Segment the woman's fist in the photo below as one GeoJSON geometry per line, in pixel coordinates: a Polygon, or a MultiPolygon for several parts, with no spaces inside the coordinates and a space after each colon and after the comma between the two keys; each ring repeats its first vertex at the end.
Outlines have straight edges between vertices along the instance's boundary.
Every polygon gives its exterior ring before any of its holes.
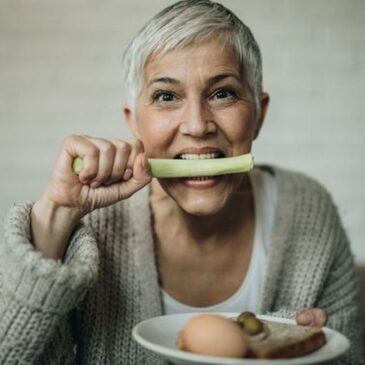
{"type": "Polygon", "coordinates": [[[58,205],[77,209],[83,215],[97,208],[106,206],[127,198],[150,182],[151,180],[147,159],[145,155],[142,142],[138,140],[130,142],[114,139],[105,139],[82,136],[69,136],[64,141],[57,159],[51,179],[46,190],[44,198],[58,205]],[[73,159],[78,156],[83,159],[83,169],[77,176],[72,168],[73,159]]]}

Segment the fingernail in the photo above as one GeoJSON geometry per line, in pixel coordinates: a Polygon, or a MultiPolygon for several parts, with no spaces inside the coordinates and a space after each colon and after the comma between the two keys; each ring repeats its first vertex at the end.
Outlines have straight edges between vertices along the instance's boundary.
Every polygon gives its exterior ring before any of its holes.
{"type": "Polygon", "coordinates": [[[128,180],[132,177],[133,173],[132,169],[131,168],[127,168],[124,173],[123,176],[123,180],[128,180]]]}
{"type": "Polygon", "coordinates": [[[300,323],[304,325],[310,325],[312,323],[313,319],[313,315],[309,312],[304,312],[299,315],[300,319],[300,323]]]}

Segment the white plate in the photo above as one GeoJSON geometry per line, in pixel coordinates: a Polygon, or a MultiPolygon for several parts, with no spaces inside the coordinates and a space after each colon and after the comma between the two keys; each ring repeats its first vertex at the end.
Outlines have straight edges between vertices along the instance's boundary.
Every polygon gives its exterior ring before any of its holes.
{"type": "MultiPolygon", "coordinates": [[[[270,365],[276,364],[285,365],[296,365],[315,364],[328,361],[339,356],[349,349],[350,344],[347,338],[341,334],[328,328],[323,328],[325,333],[327,342],[325,346],[310,354],[298,358],[290,359],[268,360],[244,359],[231,358],[199,355],[179,350],[176,347],[177,338],[179,333],[191,317],[202,313],[187,313],[185,314],[178,314],[155,317],[141,322],[134,327],[132,333],[134,339],[141,345],[147,349],[156,353],[175,364],[194,365],[270,365]]],[[[295,320],[284,319],[270,316],[258,315],[258,318],[284,323],[295,323],[295,320]]],[[[238,313],[218,313],[226,317],[235,317],[238,313]]]]}

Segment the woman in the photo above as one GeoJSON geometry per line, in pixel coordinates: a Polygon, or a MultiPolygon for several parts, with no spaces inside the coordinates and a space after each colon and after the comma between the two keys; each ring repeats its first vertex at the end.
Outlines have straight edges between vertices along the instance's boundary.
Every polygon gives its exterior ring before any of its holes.
{"type": "Polygon", "coordinates": [[[85,136],[69,136],[63,143],[50,180],[42,196],[37,202],[13,206],[5,227],[6,240],[1,246],[0,355],[1,363],[54,364],[160,364],[161,360],[137,346],[131,339],[131,328],[141,320],[164,313],[191,311],[236,311],[247,310],[296,318],[298,323],[306,325],[324,325],[328,318],[328,325],[344,333],[353,341],[351,351],[341,359],[341,364],[360,364],[360,332],[352,256],[336,210],[327,192],[316,182],[300,174],[269,166],[256,168],[251,174],[233,174],[220,177],[152,180],[146,157],[194,159],[228,157],[248,153],[262,126],[270,97],[262,90],[260,50],[249,29],[225,7],[207,0],[176,3],[155,16],[133,39],[125,53],[126,82],[132,98],[124,109],[125,117],[137,140],[130,142],[114,139],[107,140],[85,136]],[[72,169],[72,161],[77,156],[84,158],[84,168],[78,176],[72,169]]]}

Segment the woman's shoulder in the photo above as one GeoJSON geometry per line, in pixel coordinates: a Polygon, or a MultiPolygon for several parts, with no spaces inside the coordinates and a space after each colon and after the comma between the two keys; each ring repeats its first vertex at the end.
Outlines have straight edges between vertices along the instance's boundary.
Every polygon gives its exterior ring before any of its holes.
{"type": "Polygon", "coordinates": [[[328,189],[317,179],[307,174],[300,171],[285,168],[273,165],[260,165],[259,168],[275,177],[276,183],[277,183],[278,191],[284,194],[294,195],[298,197],[305,195],[315,196],[320,197],[327,200],[332,201],[331,195],[328,189]]]}
{"type": "Polygon", "coordinates": [[[340,224],[340,219],[337,207],[331,194],[325,186],[318,180],[302,172],[297,171],[275,166],[264,165],[260,168],[272,174],[275,178],[277,189],[277,212],[279,216],[285,217],[290,221],[297,226],[317,227],[321,225],[332,224],[340,224]]]}

